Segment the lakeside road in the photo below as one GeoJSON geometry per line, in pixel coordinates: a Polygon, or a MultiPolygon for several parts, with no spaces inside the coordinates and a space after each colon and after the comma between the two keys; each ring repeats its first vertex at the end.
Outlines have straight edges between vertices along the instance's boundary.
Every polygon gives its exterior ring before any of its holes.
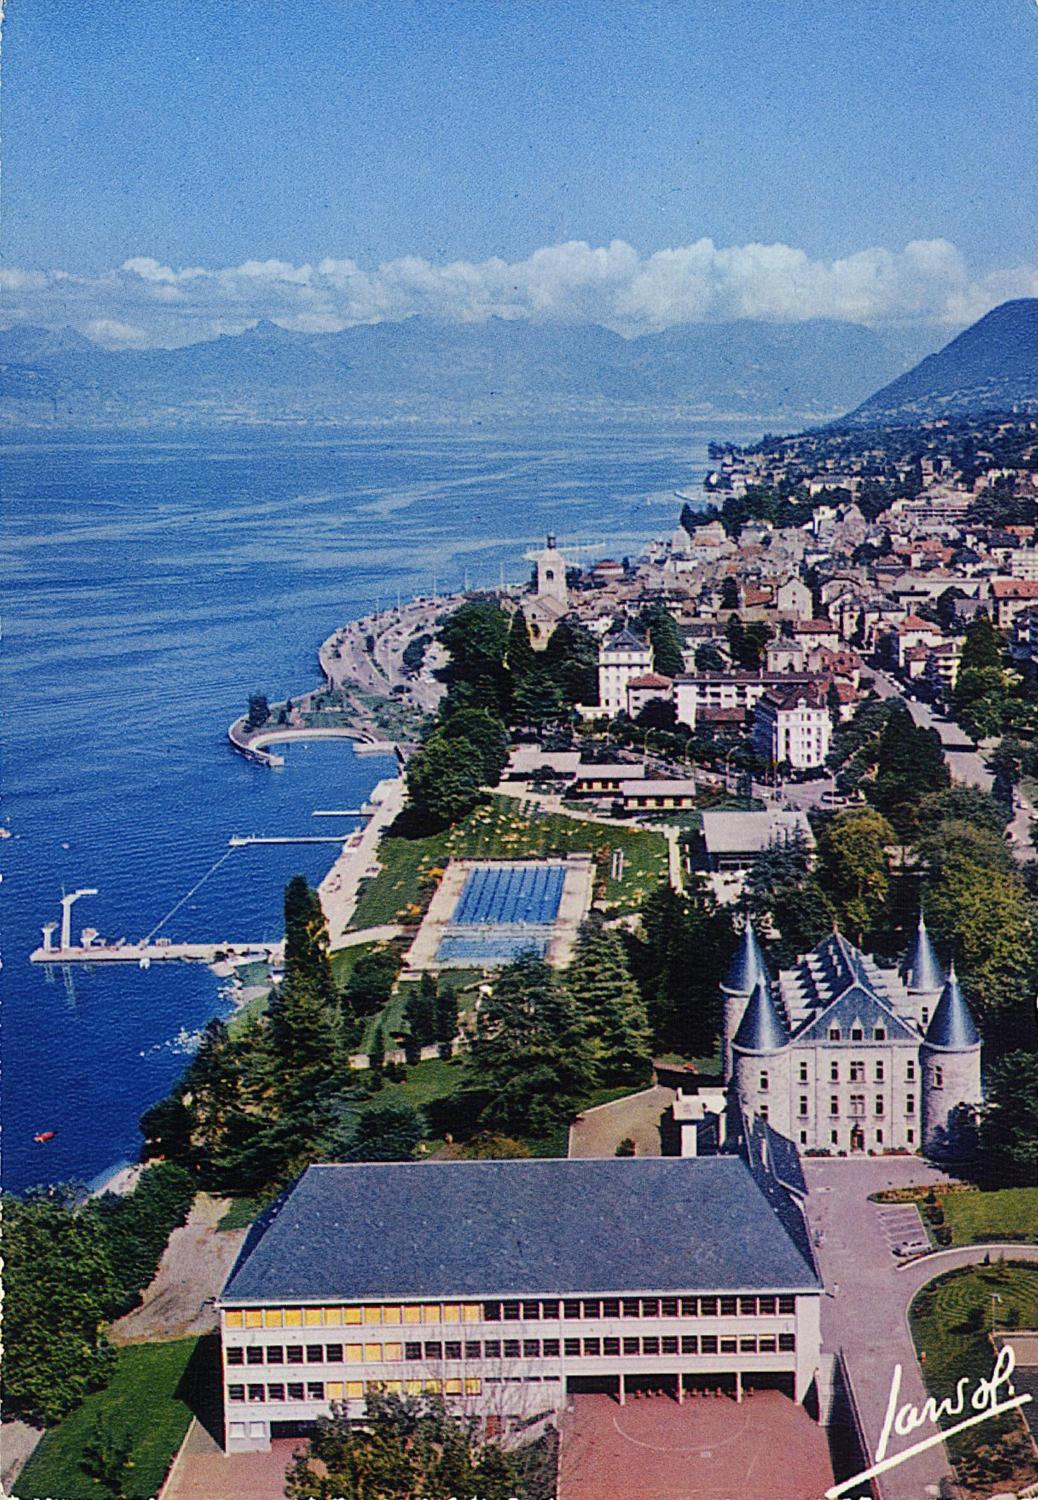
{"type": "Polygon", "coordinates": [[[412,673],[403,662],[404,651],[412,641],[422,635],[434,635],[437,621],[445,611],[463,602],[463,596],[428,601],[420,600],[344,626],[321,645],[319,656],[321,668],[332,687],[352,686],[391,699],[395,689],[404,689],[403,697],[422,713],[434,713],[443,694],[443,686],[432,674],[433,665],[441,664],[442,648],[433,642],[427,649],[425,662],[417,673],[412,673]]]}

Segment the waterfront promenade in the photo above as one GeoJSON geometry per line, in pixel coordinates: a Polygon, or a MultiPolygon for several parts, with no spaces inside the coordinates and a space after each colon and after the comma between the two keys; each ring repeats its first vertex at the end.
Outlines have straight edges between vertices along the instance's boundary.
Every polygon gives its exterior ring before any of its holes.
{"type": "Polygon", "coordinates": [[[368,802],[373,811],[365,826],[350,834],[336,860],[318,888],[318,895],[327,921],[331,950],[347,946],[347,929],[355,911],[361,882],[376,863],[378,847],[382,835],[399,814],[403,805],[405,790],[403,778],[398,777],[381,780],[369,795],[368,802]]]}

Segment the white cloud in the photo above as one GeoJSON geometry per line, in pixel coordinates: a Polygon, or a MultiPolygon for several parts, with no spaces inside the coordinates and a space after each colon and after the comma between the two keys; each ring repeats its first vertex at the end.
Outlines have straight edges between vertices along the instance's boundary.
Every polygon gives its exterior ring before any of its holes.
{"type": "Polygon", "coordinates": [[[956,247],[946,240],[913,241],[897,251],[873,246],[834,260],[812,259],[805,250],[779,243],[718,246],[707,237],[645,256],[621,240],[597,248],[579,240],[545,247],[516,263],[496,257],[480,262],[455,261],[439,266],[417,256],[402,257],[368,270],[351,258],[329,257],[298,266],[279,259],[250,259],[230,268],[172,267],[148,256],[133,256],[116,269],[93,275],[11,270],[0,272],[7,321],[55,326],[68,323],[107,344],[178,344],[244,329],[262,317],[298,331],[318,332],[421,315],[452,322],[477,322],[493,317],[567,323],[599,323],[629,335],[679,324],[756,318],[788,323],[822,317],[877,325],[921,321],[961,326],[1008,297],[1038,294],[1038,273],[1027,267],[1007,268],[983,277],[973,276],[956,247]]]}

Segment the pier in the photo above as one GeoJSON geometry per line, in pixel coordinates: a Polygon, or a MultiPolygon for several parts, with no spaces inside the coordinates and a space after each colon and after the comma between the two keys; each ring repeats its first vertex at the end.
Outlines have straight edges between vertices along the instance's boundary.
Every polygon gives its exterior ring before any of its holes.
{"type": "Polygon", "coordinates": [[[175,943],[164,940],[108,943],[101,941],[56,946],[46,942],[46,933],[44,945],[31,952],[30,961],[36,963],[63,965],[73,963],[134,963],[145,968],[155,961],[191,961],[209,964],[225,959],[266,961],[280,959],[283,947],[282,943],[175,943]]]}
{"type": "Polygon", "coordinates": [[[319,844],[342,844],[349,835],[312,835],[290,836],[247,836],[233,835],[228,840],[229,848],[237,848],[259,845],[319,844]]]}

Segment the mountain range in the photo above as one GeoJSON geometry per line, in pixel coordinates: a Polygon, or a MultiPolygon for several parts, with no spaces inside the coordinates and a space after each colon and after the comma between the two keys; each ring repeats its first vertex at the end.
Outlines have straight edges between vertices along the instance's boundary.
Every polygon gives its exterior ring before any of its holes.
{"type": "Polygon", "coordinates": [[[446,325],[415,317],[402,322],[359,326],[335,333],[303,334],[264,321],[245,332],[172,349],[106,351],[74,331],[17,327],[0,332],[3,419],[33,425],[64,426],[233,421],[345,421],[424,417],[475,420],[497,416],[566,414],[611,417],[628,408],[688,418],[734,415],[786,422],[832,417],[898,374],[938,341],[930,328],[896,339],[856,325],[822,320],[783,325],[750,321],[678,327],[628,340],[598,325],[566,326],[494,319],[478,324],[446,325]]]}
{"type": "Polygon", "coordinates": [[[782,325],[752,321],[683,326],[628,339],[602,327],[493,319],[479,324],[443,324],[417,318],[320,334],[294,333],[266,320],[241,333],[171,349],[107,351],[72,329],[11,328],[0,332],[0,419],[21,425],[58,427],[289,421],[491,420],[502,417],[564,415],[611,420],[626,412],[686,419],[754,418],[772,424],[823,421],[853,407],[843,421],[852,425],[912,421],[946,412],[965,412],[1038,401],[1038,299],[1003,303],[934,354],[940,335],[931,327],[896,335],[827,319],[782,325]]]}

